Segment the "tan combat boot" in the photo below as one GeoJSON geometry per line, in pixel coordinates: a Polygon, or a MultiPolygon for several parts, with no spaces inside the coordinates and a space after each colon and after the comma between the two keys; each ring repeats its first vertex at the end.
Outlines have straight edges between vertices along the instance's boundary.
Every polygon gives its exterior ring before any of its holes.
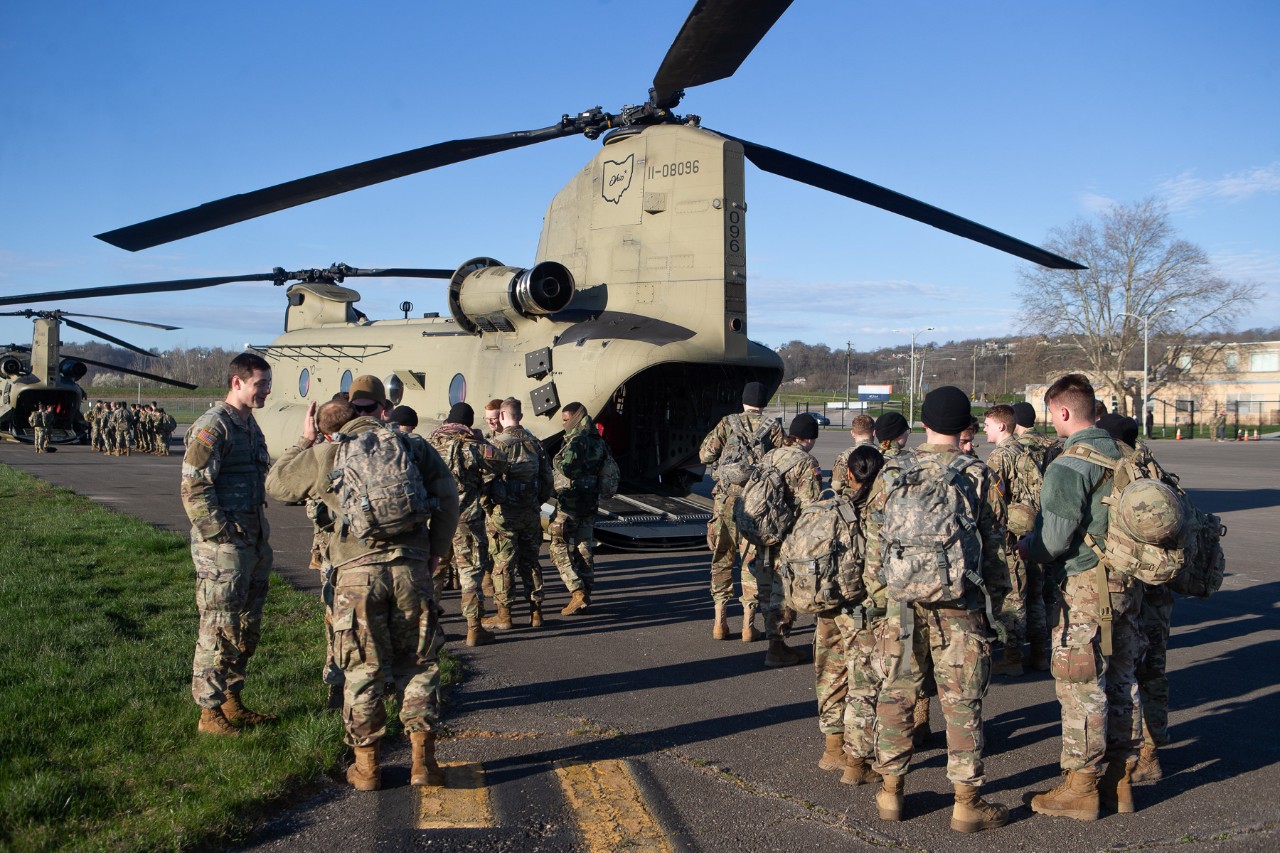
{"type": "Polygon", "coordinates": [[[729,631],[727,623],[726,610],[726,604],[718,601],[715,605],[715,613],[713,627],[713,640],[727,640],[729,631]]]}
{"type": "Polygon", "coordinates": [[[992,675],[1002,675],[1012,677],[1021,677],[1024,673],[1023,658],[1021,646],[1005,646],[1001,661],[993,664],[991,669],[992,675]]]}
{"type": "Polygon", "coordinates": [[[376,791],[380,789],[381,785],[380,750],[380,740],[370,746],[364,747],[354,747],[354,762],[347,768],[346,778],[353,787],[361,791],[376,791]]]}
{"type": "Polygon", "coordinates": [[[572,591],[571,599],[561,611],[561,615],[566,616],[573,614],[586,609],[587,605],[586,594],[582,589],[572,591]]]}
{"type": "Polygon", "coordinates": [[[277,716],[269,714],[263,714],[247,709],[241,702],[238,694],[233,693],[228,695],[221,707],[221,711],[230,722],[240,725],[255,725],[276,720],[277,716]]]}
{"type": "Polygon", "coordinates": [[[543,626],[543,618],[540,603],[531,603],[530,622],[530,627],[535,628],[539,628],[543,626]]]}
{"type": "Polygon", "coordinates": [[[955,799],[950,827],[956,832],[971,833],[1000,827],[1008,822],[1009,813],[1005,806],[985,801],[980,797],[978,787],[959,783],[953,783],[955,799]]]}
{"type": "Polygon", "coordinates": [[[912,734],[913,746],[917,749],[923,748],[932,735],[929,716],[930,710],[931,697],[921,696],[916,700],[913,711],[913,730],[912,734]]]}
{"type": "Polygon", "coordinates": [[[1162,768],[1158,758],[1156,745],[1148,743],[1143,743],[1136,767],[1130,776],[1130,782],[1134,783],[1159,781],[1163,777],[1162,768]]]}
{"type": "Polygon", "coordinates": [[[1032,641],[1030,644],[1030,653],[1025,665],[1034,671],[1041,672],[1049,671],[1050,665],[1046,642],[1042,641],[1032,641]]]}
{"type": "Polygon", "coordinates": [[[202,708],[198,728],[199,733],[233,737],[239,735],[239,730],[232,725],[220,708],[202,708]]]}
{"type": "Polygon", "coordinates": [[[511,619],[511,613],[509,605],[498,605],[496,613],[492,616],[484,619],[481,624],[483,628],[492,631],[500,631],[511,630],[513,626],[511,619]]]}
{"type": "Polygon", "coordinates": [[[785,641],[779,638],[769,640],[769,645],[764,662],[765,666],[773,668],[794,665],[801,662],[801,655],[786,645],[785,641]]]}
{"type": "Polygon", "coordinates": [[[1031,800],[1031,807],[1034,812],[1052,816],[1063,816],[1083,821],[1092,821],[1097,819],[1099,815],[1098,779],[1094,771],[1064,771],[1062,782],[1052,790],[1035,794],[1031,800]]]}
{"type": "Polygon", "coordinates": [[[410,736],[412,752],[411,785],[418,786],[445,786],[445,776],[435,757],[435,746],[436,736],[434,732],[412,732],[410,736]]]}
{"type": "Polygon", "coordinates": [[[759,641],[765,637],[755,626],[755,620],[756,608],[744,606],[743,623],[741,637],[742,641],[747,643],[759,641]]]}
{"type": "Polygon", "coordinates": [[[843,747],[843,733],[825,734],[825,746],[824,751],[818,763],[818,767],[822,770],[833,771],[844,771],[846,764],[846,758],[843,747]]]}
{"type": "Polygon", "coordinates": [[[1097,784],[1099,805],[1120,814],[1134,813],[1135,809],[1131,784],[1131,777],[1135,761],[1129,759],[1116,759],[1109,762],[1105,773],[1097,784]]]}
{"type": "Polygon", "coordinates": [[[880,819],[895,822],[901,821],[904,803],[904,776],[884,776],[882,780],[882,787],[876,794],[876,803],[880,819]]]}
{"type": "Polygon", "coordinates": [[[849,756],[845,769],[839,781],[843,784],[855,786],[866,784],[881,782],[881,776],[873,769],[869,760],[864,758],[849,756]]]}
{"type": "Polygon", "coordinates": [[[495,635],[490,631],[478,620],[468,622],[468,629],[465,644],[469,647],[474,647],[488,645],[494,643],[496,639],[495,635]]]}

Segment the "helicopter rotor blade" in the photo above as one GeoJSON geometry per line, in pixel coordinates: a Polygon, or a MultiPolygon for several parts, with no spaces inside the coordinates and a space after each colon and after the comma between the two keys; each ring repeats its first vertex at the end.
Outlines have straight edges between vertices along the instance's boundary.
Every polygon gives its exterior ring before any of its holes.
{"type": "Polygon", "coordinates": [[[716,131],[714,132],[742,143],[746,158],[762,170],[889,211],[1052,269],[1087,269],[1083,265],[1008,235],[897,192],[794,155],[716,131]]]}
{"type": "Polygon", "coordinates": [[[172,292],[196,289],[238,282],[274,281],[279,278],[278,273],[269,273],[176,280],[105,286],[99,287],[0,297],[0,305],[22,304],[39,301],[59,301],[84,298],[165,292],[172,292]]]}
{"type": "Polygon", "coordinates": [[[444,142],[332,170],[247,193],[231,196],[182,211],[96,235],[98,239],[130,251],[138,251],[349,191],[452,164],[578,133],[580,129],[571,122],[562,122],[545,128],[444,142]]]}
{"type": "Polygon", "coordinates": [[[85,317],[116,322],[125,323],[165,330],[179,330],[182,328],[168,325],[130,319],[88,314],[68,312],[58,312],[63,317],[70,316],[85,317]]]}
{"type": "Polygon", "coordinates": [[[69,326],[80,330],[130,350],[136,353],[150,357],[158,357],[159,353],[143,349],[102,331],[76,321],[64,318],[62,322],[69,326]]]}
{"type": "Polygon", "coordinates": [[[64,356],[95,366],[109,369],[190,390],[194,390],[199,387],[194,384],[108,363],[98,361],[76,355],[66,354],[64,356]]]}
{"type": "Polygon", "coordinates": [[[653,101],[659,107],[670,109],[678,103],[683,89],[719,80],[731,76],[790,5],[793,0],[698,0],[674,40],[654,77],[653,101]]]}

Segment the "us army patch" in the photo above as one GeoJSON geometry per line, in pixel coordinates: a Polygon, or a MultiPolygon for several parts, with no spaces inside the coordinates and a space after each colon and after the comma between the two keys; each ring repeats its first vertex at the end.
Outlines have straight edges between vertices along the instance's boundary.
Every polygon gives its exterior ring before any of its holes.
{"type": "Polygon", "coordinates": [[[994,483],[1001,498],[1007,498],[1007,488],[1005,480],[1002,475],[996,472],[993,472],[994,483]]]}

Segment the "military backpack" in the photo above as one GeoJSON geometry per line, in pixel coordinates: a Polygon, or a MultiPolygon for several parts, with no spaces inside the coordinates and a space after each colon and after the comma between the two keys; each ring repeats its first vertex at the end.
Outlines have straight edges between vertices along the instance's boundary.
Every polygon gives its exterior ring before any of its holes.
{"type": "Polygon", "coordinates": [[[1040,505],[1040,496],[1043,484],[1043,470],[1031,448],[1020,442],[1011,442],[1011,452],[1016,454],[1014,482],[1005,485],[1010,489],[1007,527],[1009,532],[1019,537],[1031,531],[1040,505]]]}
{"type": "Polygon", "coordinates": [[[335,458],[335,469],[329,474],[329,490],[338,495],[340,539],[352,534],[363,541],[371,543],[385,542],[425,524],[437,503],[425,487],[406,438],[397,432],[383,427],[376,427],[355,435],[338,432],[333,438],[339,444],[335,458]]]}
{"type": "Polygon", "coordinates": [[[516,504],[540,504],[548,500],[552,493],[552,482],[543,482],[541,475],[540,446],[535,445],[537,440],[531,437],[525,437],[510,443],[504,442],[500,445],[508,460],[508,466],[504,478],[504,501],[516,504]]]}
{"type": "Polygon", "coordinates": [[[750,422],[745,413],[733,416],[729,437],[717,461],[714,476],[718,483],[728,486],[745,486],[753,471],[773,447],[772,435],[774,430],[780,428],[776,420],[763,418],[754,430],[750,426],[750,422]]]}
{"type": "Polygon", "coordinates": [[[786,481],[786,474],[810,457],[805,452],[797,452],[779,466],[775,464],[773,454],[767,455],[751,471],[739,499],[734,503],[733,518],[739,533],[752,544],[765,547],[773,547],[782,543],[796,522],[795,499],[786,481]]]}
{"type": "Polygon", "coordinates": [[[865,597],[866,591],[862,574],[865,549],[860,530],[857,508],[846,496],[832,496],[806,507],[799,515],[779,551],[777,566],[782,583],[787,606],[799,612],[822,613],[846,603],[857,604],[865,597]]]}

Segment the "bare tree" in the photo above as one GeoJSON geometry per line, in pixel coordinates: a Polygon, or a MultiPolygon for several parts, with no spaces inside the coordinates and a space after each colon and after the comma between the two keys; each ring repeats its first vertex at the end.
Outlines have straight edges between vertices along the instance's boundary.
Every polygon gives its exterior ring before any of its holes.
{"type": "Polygon", "coordinates": [[[1144,330],[1161,345],[1152,349],[1148,372],[1149,392],[1186,373],[1173,367],[1191,339],[1227,329],[1259,297],[1257,284],[1229,281],[1217,275],[1203,249],[1176,236],[1165,206],[1152,198],[1129,205],[1115,205],[1100,215],[1096,224],[1081,219],[1051,233],[1047,248],[1088,265],[1081,271],[1051,270],[1038,267],[1020,272],[1023,283],[1021,321],[1024,332],[1067,341],[1077,347],[1092,373],[1121,393],[1122,412],[1130,415],[1140,403],[1142,378],[1127,375],[1126,364],[1141,358],[1144,330]]]}

